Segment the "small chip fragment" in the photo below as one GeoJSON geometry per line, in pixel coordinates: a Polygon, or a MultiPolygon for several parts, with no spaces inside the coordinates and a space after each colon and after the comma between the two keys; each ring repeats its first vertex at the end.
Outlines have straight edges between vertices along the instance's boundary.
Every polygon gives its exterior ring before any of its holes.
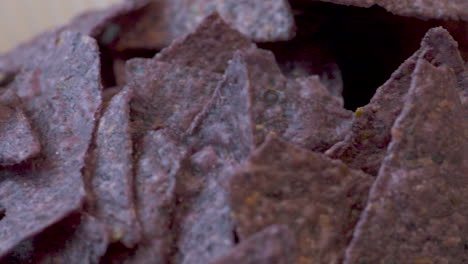
{"type": "Polygon", "coordinates": [[[442,64],[450,67],[460,76],[464,69],[463,62],[457,49],[457,44],[446,30],[442,28],[434,28],[429,30],[421,43],[421,48],[414,55],[404,62],[384,85],[379,88],[369,104],[356,110],[355,117],[350,132],[343,141],[336,144],[331,149],[327,150],[326,155],[332,158],[340,159],[353,168],[362,170],[372,175],[377,175],[378,171],[387,151],[387,147],[391,139],[390,131],[397,117],[400,113],[411,82],[413,78],[413,72],[418,59],[422,58],[437,66],[442,64]]]}
{"type": "Polygon", "coordinates": [[[216,13],[214,13],[203,20],[193,33],[191,33],[184,37],[178,39],[167,48],[163,50],[155,56],[156,60],[184,66],[196,67],[208,71],[220,73],[224,73],[230,59],[232,58],[235,51],[256,46],[249,39],[230,26],[216,13]]]}
{"type": "Polygon", "coordinates": [[[57,47],[54,39],[50,39],[48,47],[40,57],[32,61],[30,66],[17,76],[11,88],[22,100],[21,107],[36,132],[41,143],[41,156],[19,165],[0,170],[0,202],[5,208],[6,214],[0,222],[0,258],[4,256],[24,240],[37,234],[81,207],[85,194],[81,170],[84,165],[84,158],[90,142],[95,124],[95,115],[101,103],[101,92],[99,68],[99,52],[95,41],[79,33],[65,32],[61,35],[62,44],[57,47]]]}
{"type": "Polygon", "coordinates": [[[113,97],[103,114],[99,122],[95,141],[96,146],[93,154],[95,159],[93,162],[95,167],[92,172],[91,181],[91,185],[94,192],[92,213],[100,220],[107,224],[112,236],[113,242],[121,241],[126,246],[130,248],[134,246],[140,239],[140,227],[136,217],[133,199],[134,195],[133,188],[132,143],[130,131],[129,116],[129,102],[133,92],[127,87],[113,97]]]}
{"type": "Polygon", "coordinates": [[[452,69],[444,65],[437,67],[420,58],[416,67],[413,80],[403,109],[392,129],[392,141],[378,176],[371,190],[368,204],[358,224],[352,241],[346,253],[345,264],[370,263],[463,263],[468,261],[466,242],[468,235],[468,174],[468,118],[461,105],[458,95],[456,77],[452,69]]]}
{"type": "Polygon", "coordinates": [[[362,172],[352,170],[339,161],[332,160],[319,153],[310,152],[285,142],[274,136],[268,138],[260,148],[255,151],[230,180],[230,197],[232,212],[238,234],[241,241],[272,224],[285,224],[294,232],[298,249],[296,263],[340,263],[347,245],[351,239],[353,230],[366,203],[369,189],[373,181],[372,177],[362,172]]]}
{"type": "Polygon", "coordinates": [[[296,245],[294,234],[286,225],[272,225],[255,234],[243,241],[229,252],[228,254],[210,263],[213,264],[236,264],[240,263],[247,264],[288,264],[295,263],[296,255],[295,257],[296,245]]]}
{"type": "Polygon", "coordinates": [[[39,140],[36,134],[32,129],[30,122],[21,109],[12,109],[12,108],[0,105],[0,166],[15,165],[39,154],[41,148],[39,140]]]}

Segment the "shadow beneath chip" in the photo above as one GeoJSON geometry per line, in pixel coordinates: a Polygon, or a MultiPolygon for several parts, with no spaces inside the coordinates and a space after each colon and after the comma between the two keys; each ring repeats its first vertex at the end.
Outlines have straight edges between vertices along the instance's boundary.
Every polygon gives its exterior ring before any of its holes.
{"type": "Polygon", "coordinates": [[[67,242],[72,238],[74,233],[81,222],[81,216],[78,212],[69,216],[58,223],[48,228],[39,235],[33,238],[24,241],[15,248],[12,253],[11,253],[1,260],[0,263],[18,264],[37,263],[41,263],[41,260],[48,255],[59,252],[65,248],[67,242]]]}
{"type": "Polygon", "coordinates": [[[298,30],[296,38],[289,42],[268,43],[258,44],[262,48],[267,49],[273,52],[286,75],[290,75],[288,68],[291,58],[306,61],[304,64],[310,66],[309,73],[321,75],[329,71],[328,66],[335,61],[341,71],[343,86],[343,95],[345,103],[345,108],[353,110],[368,103],[374,94],[376,89],[383,84],[398,67],[419,48],[420,42],[425,33],[432,27],[443,26],[448,29],[457,41],[465,46],[466,37],[464,30],[468,23],[464,22],[433,20],[425,20],[394,15],[379,7],[363,8],[351,7],[307,0],[292,0],[291,5],[294,12],[298,30]]]}

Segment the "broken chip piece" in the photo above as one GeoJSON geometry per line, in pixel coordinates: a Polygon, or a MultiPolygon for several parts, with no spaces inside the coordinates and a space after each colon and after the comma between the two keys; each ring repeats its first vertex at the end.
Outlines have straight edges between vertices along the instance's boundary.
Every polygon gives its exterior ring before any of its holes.
{"type": "Polygon", "coordinates": [[[230,197],[232,212],[238,234],[241,241],[272,224],[285,224],[295,233],[298,250],[296,263],[339,263],[351,238],[354,227],[367,200],[368,191],[373,181],[372,177],[359,171],[352,170],[339,161],[329,159],[322,154],[311,152],[292,145],[275,137],[269,137],[263,145],[252,154],[231,179],[230,184],[230,197]]]}
{"type": "Polygon", "coordinates": [[[62,44],[57,46],[54,39],[50,39],[49,49],[41,57],[41,63],[36,64],[32,76],[36,80],[17,78],[11,89],[17,91],[23,101],[22,108],[28,117],[41,142],[41,156],[19,165],[0,170],[0,201],[6,212],[0,223],[0,258],[9,253],[13,248],[26,239],[32,237],[80,208],[85,195],[81,170],[84,165],[84,160],[95,124],[95,115],[101,102],[101,93],[98,49],[94,40],[79,33],[65,32],[61,35],[62,44]],[[32,98],[28,95],[40,93],[32,98]]]}
{"type": "Polygon", "coordinates": [[[31,124],[21,109],[12,109],[8,107],[0,105],[0,166],[15,165],[39,154],[41,147],[39,140],[36,134],[32,129],[31,124]]]}
{"type": "Polygon", "coordinates": [[[133,173],[132,143],[129,119],[129,102],[133,93],[130,88],[126,87],[113,97],[100,119],[96,135],[96,145],[93,155],[95,168],[91,171],[91,184],[94,195],[93,200],[94,205],[92,211],[97,218],[107,224],[111,232],[112,242],[116,242],[120,241],[126,246],[130,248],[134,246],[139,240],[141,231],[136,216],[133,200],[134,195],[133,188],[134,184],[133,173]]]}
{"type": "Polygon", "coordinates": [[[444,65],[435,67],[422,58],[417,64],[409,93],[403,109],[392,129],[392,141],[376,181],[371,190],[368,203],[357,227],[352,242],[347,250],[345,264],[386,262],[391,263],[462,263],[468,260],[466,253],[466,240],[468,236],[467,221],[468,178],[466,173],[468,169],[468,120],[462,108],[458,95],[456,77],[452,69],[444,65]]]}
{"type": "Polygon", "coordinates": [[[285,225],[272,225],[255,234],[243,241],[224,256],[210,263],[213,264],[235,264],[239,263],[248,264],[286,264],[295,263],[295,259],[296,243],[293,232],[285,225]]]}

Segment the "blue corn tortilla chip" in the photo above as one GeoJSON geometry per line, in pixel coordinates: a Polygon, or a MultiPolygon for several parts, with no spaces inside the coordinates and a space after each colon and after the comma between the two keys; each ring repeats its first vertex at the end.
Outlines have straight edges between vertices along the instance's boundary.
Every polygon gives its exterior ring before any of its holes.
{"type": "MultiPolygon", "coordinates": [[[[258,49],[250,49],[237,52],[226,72],[224,81],[221,86],[227,86],[217,92],[213,100],[217,104],[231,111],[232,119],[220,122],[212,118],[222,113],[215,108],[206,111],[205,115],[210,116],[214,123],[210,125],[206,124],[200,127],[206,132],[205,139],[219,143],[224,140],[223,144],[233,144],[228,140],[236,140],[240,138],[253,137],[253,146],[261,144],[268,133],[273,132],[296,144],[312,150],[324,151],[344,138],[352,122],[352,113],[342,108],[339,104],[335,103],[332,96],[323,96],[323,86],[318,82],[311,82],[305,83],[286,79],[281,73],[275,62],[273,53],[258,49]],[[227,138],[228,133],[223,133],[218,129],[229,129],[223,122],[243,129],[242,135],[236,136],[231,139],[227,138]],[[234,94],[245,97],[238,102],[230,102],[224,106],[226,100],[234,94]],[[237,104],[230,107],[229,104],[237,104]]],[[[208,119],[199,123],[213,122],[208,119]]]]}
{"type": "Polygon", "coordinates": [[[342,142],[339,142],[326,152],[329,157],[340,159],[353,168],[357,169],[361,169],[372,175],[377,175],[379,169],[386,152],[389,143],[391,139],[390,135],[390,131],[397,117],[400,113],[412,79],[412,75],[417,61],[420,57],[436,65],[446,64],[453,69],[460,79],[464,70],[463,62],[457,49],[457,44],[446,30],[442,28],[435,28],[428,31],[421,43],[421,48],[414,55],[404,62],[384,85],[379,88],[369,104],[356,110],[354,119],[351,131],[342,142]]]}
{"type": "Polygon", "coordinates": [[[243,241],[224,256],[210,263],[213,264],[235,264],[239,263],[248,264],[286,264],[295,263],[296,255],[295,257],[296,246],[294,234],[286,225],[273,225],[266,228],[243,241]]]}
{"type": "Polygon", "coordinates": [[[368,203],[354,234],[354,237],[346,253],[345,264],[382,262],[391,263],[463,263],[468,261],[466,250],[468,231],[468,207],[466,201],[468,197],[468,124],[467,116],[462,107],[459,98],[456,77],[452,69],[444,65],[437,67],[420,58],[416,67],[413,80],[403,109],[392,129],[392,140],[380,171],[371,191],[368,203]]]}
{"type": "Polygon", "coordinates": [[[116,242],[120,241],[126,246],[130,248],[136,245],[140,238],[140,227],[137,220],[134,202],[133,200],[135,195],[133,189],[134,184],[131,130],[129,120],[130,109],[129,104],[132,94],[131,88],[126,87],[115,95],[110,101],[99,121],[95,140],[94,159],[94,168],[91,169],[91,185],[93,193],[93,207],[92,211],[93,215],[106,224],[110,230],[112,242],[116,242]]]}
{"type": "Polygon", "coordinates": [[[79,33],[64,32],[58,41],[51,39],[44,54],[30,65],[31,69],[19,74],[10,88],[17,94],[21,101],[20,107],[29,118],[32,127],[37,133],[41,146],[41,155],[23,164],[6,168],[0,171],[0,203],[5,209],[5,215],[0,222],[0,259],[23,241],[35,235],[80,208],[85,197],[85,191],[81,172],[95,124],[96,114],[101,103],[100,68],[98,48],[94,40],[79,33]]]}
{"type": "Polygon", "coordinates": [[[459,20],[468,21],[468,4],[466,1],[452,0],[439,0],[413,1],[385,0],[322,0],[320,1],[353,6],[370,8],[375,5],[381,6],[390,12],[398,15],[418,17],[424,19],[436,19],[459,20]]]}
{"type": "Polygon", "coordinates": [[[176,40],[167,48],[163,50],[155,56],[156,60],[184,66],[196,67],[205,70],[223,74],[229,62],[236,50],[243,49],[256,46],[249,39],[231,27],[216,13],[214,13],[203,20],[194,32],[176,40]]]}
{"type": "Polygon", "coordinates": [[[280,224],[287,225],[296,236],[297,256],[294,263],[341,263],[345,250],[352,237],[352,232],[366,203],[369,189],[373,181],[372,177],[362,172],[349,169],[346,165],[339,161],[329,159],[322,154],[308,151],[295,146],[273,136],[268,138],[264,144],[260,146],[236,172],[230,181],[230,202],[235,225],[241,242],[263,229],[273,224],[280,224]]]}
{"type": "Polygon", "coordinates": [[[15,165],[39,154],[41,148],[40,143],[35,131],[33,131],[30,122],[21,109],[13,109],[9,107],[0,105],[0,166],[15,165]]]}
{"type": "Polygon", "coordinates": [[[292,12],[288,2],[284,0],[266,0],[262,1],[248,0],[172,0],[167,2],[167,6],[166,16],[170,19],[169,30],[176,36],[181,36],[193,31],[196,26],[206,17],[214,12],[219,12],[221,16],[226,21],[235,28],[256,42],[264,42],[288,40],[295,36],[295,24],[292,12]]]}
{"type": "Polygon", "coordinates": [[[131,116],[133,124],[140,133],[150,129],[169,127],[175,130],[183,131],[187,130],[195,117],[209,100],[216,86],[221,79],[220,75],[195,68],[182,66],[160,62],[150,59],[133,59],[127,63],[128,76],[130,76],[129,85],[134,91],[134,95],[130,103],[132,116],[131,116]]]}

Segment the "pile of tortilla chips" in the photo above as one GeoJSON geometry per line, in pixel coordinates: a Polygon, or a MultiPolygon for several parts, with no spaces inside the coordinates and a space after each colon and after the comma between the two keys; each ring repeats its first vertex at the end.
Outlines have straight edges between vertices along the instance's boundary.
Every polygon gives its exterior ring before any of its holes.
{"type": "MultiPolygon", "coordinates": [[[[411,264],[468,263],[468,69],[452,36],[442,26],[429,30],[421,42],[420,48],[395,71],[387,82],[377,89],[370,103],[353,112],[344,108],[341,87],[325,84],[321,77],[316,75],[296,76],[284,73],[271,51],[258,48],[257,43],[293,40],[296,30],[293,10],[287,0],[128,0],[107,10],[92,11],[75,18],[70,24],[48,31],[0,57],[0,263],[22,263],[229,264],[234,263],[319,264],[411,264]],[[102,83],[110,71],[117,82],[112,87],[102,83]],[[141,57],[145,50],[158,50],[152,58],[141,57]]],[[[468,2],[455,0],[398,1],[394,0],[329,0],[334,3],[367,7],[377,4],[397,14],[427,18],[468,20],[468,2]]]]}

